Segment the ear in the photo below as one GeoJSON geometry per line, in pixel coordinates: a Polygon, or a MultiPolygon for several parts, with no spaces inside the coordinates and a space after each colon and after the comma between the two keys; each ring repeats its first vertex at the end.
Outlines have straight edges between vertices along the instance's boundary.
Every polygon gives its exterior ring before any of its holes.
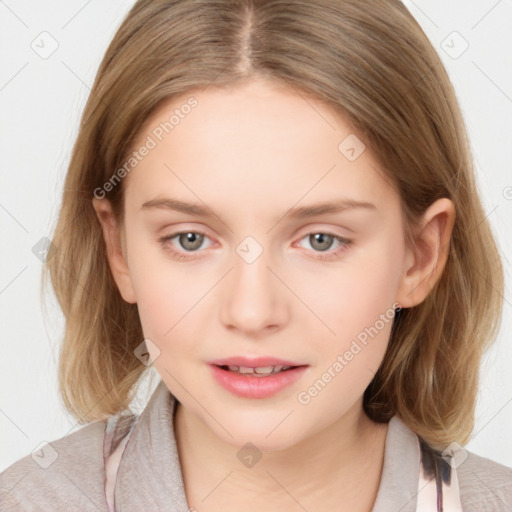
{"type": "Polygon", "coordinates": [[[126,259],[126,251],[122,237],[122,233],[117,224],[113,210],[110,201],[104,198],[103,199],[93,198],[93,206],[95,210],[102,227],[103,234],[107,250],[107,257],[112,274],[122,297],[127,303],[136,303],[136,298],[132,283],[128,265],[126,259]]]}
{"type": "Polygon", "coordinates": [[[447,198],[441,198],[433,203],[424,213],[419,227],[414,232],[414,247],[407,250],[401,282],[396,300],[404,308],[412,307],[422,302],[428,295],[442,274],[449,254],[451,236],[455,220],[455,209],[452,201],[447,198]]]}

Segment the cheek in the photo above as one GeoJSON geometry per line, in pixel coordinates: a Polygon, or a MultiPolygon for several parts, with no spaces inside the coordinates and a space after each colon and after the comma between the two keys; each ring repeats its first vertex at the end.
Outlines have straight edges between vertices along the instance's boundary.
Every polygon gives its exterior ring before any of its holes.
{"type": "Polygon", "coordinates": [[[401,250],[395,239],[383,236],[348,262],[346,266],[330,275],[325,293],[317,304],[317,313],[334,333],[322,327],[324,334],[315,338],[315,352],[320,356],[304,387],[297,396],[297,400],[308,414],[324,414],[322,421],[327,424],[355,404],[371,381],[383,360],[388,344],[394,317],[394,305],[401,267],[401,250]]]}
{"type": "Polygon", "coordinates": [[[187,312],[205,291],[203,286],[201,291],[201,286],[187,274],[185,267],[170,258],[164,249],[156,242],[152,240],[142,241],[144,237],[138,237],[134,232],[131,243],[127,240],[131,280],[137,300],[138,311],[145,337],[155,340],[160,345],[172,336],[175,330],[187,321],[187,312]]]}
{"type": "Polygon", "coordinates": [[[158,340],[165,345],[172,339],[176,339],[178,334],[182,335],[185,331],[189,336],[197,327],[197,322],[192,322],[194,316],[193,307],[207,290],[203,288],[200,290],[184,277],[183,272],[175,272],[159,273],[157,268],[153,267],[152,274],[143,279],[137,284],[136,291],[138,310],[145,336],[158,340]]]}
{"type": "Polygon", "coordinates": [[[313,289],[310,283],[303,282],[302,293],[308,302],[314,305],[314,310],[328,328],[322,328],[324,332],[322,339],[338,349],[343,348],[345,344],[376,323],[379,330],[386,330],[379,320],[382,316],[393,317],[394,305],[400,281],[403,250],[399,239],[391,233],[381,233],[370,242],[358,248],[343,261],[342,265],[324,273],[313,289]],[[310,291],[322,289],[314,293],[310,291]],[[317,286],[323,282],[323,287],[317,286]]]}

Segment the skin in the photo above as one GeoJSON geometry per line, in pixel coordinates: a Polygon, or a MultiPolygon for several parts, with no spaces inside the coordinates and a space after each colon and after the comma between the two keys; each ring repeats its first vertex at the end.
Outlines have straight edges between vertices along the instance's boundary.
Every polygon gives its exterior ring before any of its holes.
{"type": "Polygon", "coordinates": [[[233,88],[193,91],[162,104],[141,129],[138,145],[193,93],[199,104],[125,177],[125,225],[117,225],[107,199],[92,200],[107,243],[109,264],[121,295],[128,302],[137,303],[145,337],[152,341],[149,350],[159,375],[179,401],[174,424],[188,504],[200,511],[263,510],[327,510],[371,511],[377,492],[382,470],[387,424],[375,424],[362,409],[363,393],[384,357],[391,330],[390,320],[307,405],[298,402],[297,393],[308,389],[350,346],[355,337],[397,304],[409,308],[423,301],[440,276],[445,265],[455,214],[452,202],[444,198],[432,204],[415,230],[415,247],[405,246],[399,197],[368,149],[351,162],[337,149],[341,141],[355,132],[345,120],[324,103],[258,79],[233,88]],[[237,398],[213,381],[207,361],[234,355],[270,355],[310,365],[298,382],[267,399],[237,398]],[[374,203],[376,209],[353,209],[296,220],[286,215],[289,208],[345,198],[374,203]],[[140,209],[144,202],[165,196],[206,205],[216,214],[208,219],[166,209],[140,209]],[[199,229],[208,235],[187,253],[187,240],[178,236],[164,246],[157,239],[179,232],[199,229]],[[249,264],[235,250],[248,235],[255,239],[264,252],[249,264]],[[236,454],[249,441],[258,447],[263,457],[252,467],[245,467],[236,454]],[[329,233],[352,241],[347,247],[335,240],[315,244],[314,233],[329,233]],[[171,252],[172,247],[187,258],[179,261],[171,252]]]}

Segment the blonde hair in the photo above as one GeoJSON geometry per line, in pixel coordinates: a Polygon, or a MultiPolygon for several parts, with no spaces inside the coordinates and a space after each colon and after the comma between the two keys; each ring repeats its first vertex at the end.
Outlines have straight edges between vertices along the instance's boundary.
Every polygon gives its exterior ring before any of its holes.
{"type": "MultiPolygon", "coordinates": [[[[105,418],[128,408],[146,369],[133,352],[144,339],[136,305],[124,302],[110,272],[101,227],[92,205],[93,191],[104,184],[125,161],[144,122],[161,102],[198,88],[229,87],[258,76],[326,102],[352,124],[362,140],[375,156],[401,196],[406,242],[412,245],[411,230],[428,206],[443,196],[455,202],[456,218],[447,262],[441,277],[422,304],[397,312],[384,361],[364,394],[364,410],[376,422],[386,422],[396,413],[411,429],[436,448],[456,441],[465,445],[473,429],[480,359],[498,332],[502,311],[503,271],[500,256],[476,188],[469,143],[453,87],[439,57],[417,22],[399,0],[238,0],[139,0],[126,16],[105,53],[84,110],[65,181],[61,208],[53,238],[55,251],[43,270],[44,283],[49,275],[66,322],[59,363],[59,383],[64,407],[82,423],[105,418]]],[[[107,194],[121,223],[123,218],[123,181],[107,194]]]]}

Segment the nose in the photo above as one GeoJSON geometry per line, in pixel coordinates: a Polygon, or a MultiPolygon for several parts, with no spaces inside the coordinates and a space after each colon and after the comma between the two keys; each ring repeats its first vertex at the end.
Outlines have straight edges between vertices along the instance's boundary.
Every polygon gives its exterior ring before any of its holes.
{"type": "Polygon", "coordinates": [[[264,250],[254,261],[248,262],[237,254],[233,257],[234,267],[225,278],[220,313],[222,322],[229,330],[237,330],[247,336],[255,337],[267,334],[270,329],[276,330],[282,328],[288,319],[288,307],[287,298],[289,292],[277,276],[264,250]]]}

